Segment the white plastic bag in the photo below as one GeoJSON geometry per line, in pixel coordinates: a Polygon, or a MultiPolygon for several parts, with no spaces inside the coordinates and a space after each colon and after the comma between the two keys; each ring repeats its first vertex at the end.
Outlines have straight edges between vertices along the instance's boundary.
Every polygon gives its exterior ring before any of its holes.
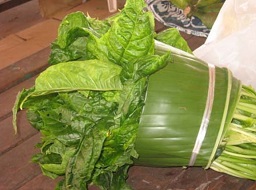
{"type": "Polygon", "coordinates": [[[194,51],[195,56],[207,62],[215,65],[221,67],[225,67],[232,71],[233,75],[237,78],[241,80],[243,84],[250,85],[256,89],[256,0],[226,0],[222,8],[204,45],[203,45],[194,51]]]}

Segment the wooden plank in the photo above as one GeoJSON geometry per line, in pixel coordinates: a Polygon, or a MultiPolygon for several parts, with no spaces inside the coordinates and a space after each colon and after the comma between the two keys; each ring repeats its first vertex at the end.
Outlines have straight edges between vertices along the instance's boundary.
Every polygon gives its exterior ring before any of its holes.
{"type": "Polygon", "coordinates": [[[5,2],[1,4],[0,5],[0,12],[2,12],[14,7],[20,5],[29,1],[32,1],[30,0],[10,0],[5,2]]]}
{"type": "Polygon", "coordinates": [[[31,55],[45,48],[49,47],[52,41],[54,41],[57,35],[57,30],[60,22],[56,20],[51,19],[40,23],[21,32],[17,33],[17,34],[20,38],[24,39],[24,42],[5,50],[0,52],[0,70],[17,62],[20,60],[30,56],[31,55]]]}
{"type": "Polygon", "coordinates": [[[161,23],[155,19],[155,30],[157,33],[162,31],[168,28],[161,23]]]}
{"type": "Polygon", "coordinates": [[[41,49],[42,49],[42,47],[32,42],[33,43],[28,42],[24,42],[8,49],[0,52],[0,70],[15,63],[16,62],[31,55],[31,54],[35,53],[41,49]]]}
{"type": "Polygon", "coordinates": [[[8,36],[14,34],[19,31],[23,30],[45,20],[41,16],[39,11],[38,0],[33,0],[31,1],[26,3],[8,10],[0,13],[0,39],[3,39],[8,36]]]}
{"type": "Polygon", "coordinates": [[[71,9],[65,11],[61,11],[52,16],[54,17],[53,18],[60,20],[61,20],[68,14],[73,12],[80,11],[84,12],[84,13],[89,15],[93,18],[103,19],[104,18],[108,17],[115,13],[110,13],[108,10],[107,4],[107,0],[89,0],[82,4],[71,9]]]}
{"type": "Polygon", "coordinates": [[[50,52],[50,48],[49,46],[45,48],[36,53],[33,54],[12,64],[11,65],[0,70],[0,93],[25,80],[37,74],[43,70],[48,66],[48,59],[50,52]]]}
{"type": "Polygon", "coordinates": [[[187,39],[188,44],[189,46],[193,51],[202,45],[203,45],[206,39],[206,38],[203,37],[191,36],[191,38],[187,39]]]}
{"type": "Polygon", "coordinates": [[[231,190],[248,190],[255,186],[255,182],[251,180],[241,179],[225,174],[213,171],[212,169],[206,170],[200,167],[190,167],[186,169],[179,167],[174,167],[158,168],[150,167],[134,166],[130,168],[128,182],[133,189],[162,190],[170,189],[177,190],[231,190]]]}
{"type": "Polygon", "coordinates": [[[0,121],[6,118],[12,114],[12,108],[14,105],[15,100],[18,93],[20,91],[24,88],[29,88],[33,86],[35,81],[35,77],[33,77],[28,80],[24,81],[25,82],[18,84],[20,85],[15,86],[12,88],[0,94],[0,108],[1,106],[0,113],[0,121]]]}
{"type": "Polygon", "coordinates": [[[255,190],[256,188],[256,182],[249,188],[247,189],[249,190],[255,190]]]}
{"type": "Polygon", "coordinates": [[[18,113],[17,122],[19,129],[18,127],[18,132],[15,136],[15,132],[13,128],[12,120],[12,116],[10,116],[2,121],[0,123],[0,132],[1,130],[0,137],[0,156],[4,154],[9,151],[16,146],[17,146],[36,134],[38,131],[31,126],[27,120],[25,111],[22,111],[18,113]]]}
{"type": "Polygon", "coordinates": [[[23,143],[4,154],[0,156],[0,166],[1,170],[0,181],[0,189],[7,190],[14,190],[20,187],[24,184],[40,174],[42,172],[41,171],[38,165],[30,162],[32,155],[33,155],[39,151],[34,147],[40,140],[40,135],[38,132],[37,134],[23,143]]]}
{"type": "Polygon", "coordinates": [[[4,51],[20,44],[24,42],[24,40],[13,34],[11,35],[10,35],[0,41],[0,52],[3,51],[4,51]]]}
{"type": "MultiPolygon", "coordinates": [[[[42,174],[37,176],[20,188],[16,189],[19,190],[31,190],[31,187],[38,187],[38,184],[40,184],[40,188],[36,188],[36,189],[45,190],[53,190],[56,186],[58,182],[63,178],[59,177],[59,178],[53,180],[48,177],[44,176],[42,174]]],[[[98,187],[94,186],[89,186],[88,190],[101,190],[98,187]]]]}
{"type": "Polygon", "coordinates": [[[82,0],[49,0],[39,0],[39,4],[41,15],[46,18],[48,18],[50,17],[57,12],[61,10],[66,10],[72,7],[76,6],[82,3],[82,0]]]}
{"type": "Polygon", "coordinates": [[[48,178],[50,177],[45,176],[41,174],[37,176],[36,177],[29,181],[21,187],[16,190],[30,190],[34,188],[35,189],[46,190],[54,190],[57,184],[61,179],[62,178],[53,179],[55,180],[48,178]],[[32,186],[33,188],[31,188],[32,186]]]}
{"type": "Polygon", "coordinates": [[[35,42],[33,43],[38,43],[38,45],[40,45],[44,47],[49,46],[52,41],[57,37],[57,33],[60,22],[60,21],[53,19],[48,19],[44,21],[37,24],[26,29],[16,33],[16,35],[27,41],[29,40],[33,40],[35,42]]]}

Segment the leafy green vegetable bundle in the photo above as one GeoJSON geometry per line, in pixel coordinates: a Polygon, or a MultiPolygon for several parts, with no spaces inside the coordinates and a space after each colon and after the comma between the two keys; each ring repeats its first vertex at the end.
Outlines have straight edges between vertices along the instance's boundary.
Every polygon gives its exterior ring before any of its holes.
{"type": "Polygon", "coordinates": [[[62,22],[58,31],[58,37],[52,44],[52,49],[49,62],[52,65],[38,76],[33,87],[20,92],[13,109],[14,117],[14,127],[17,131],[16,120],[16,115],[19,109],[26,109],[28,119],[33,126],[42,133],[42,141],[37,145],[41,152],[33,157],[33,161],[39,164],[44,174],[52,178],[63,176],[63,180],[58,184],[57,189],[87,189],[89,184],[94,184],[104,189],[131,189],[126,183],[127,171],[132,164],[138,164],[152,166],[202,166],[245,178],[256,179],[256,150],[255,120],[256,94],[251,88],[241,85],[240,81],[236,80],[227,69],[215,68],[195,58],[185,42],[176,30],[170,29],[158,34],[154,33],[154,19],[151,13],[144,11],[145,4],[143,0],[128,0],[123,10],[116,16],[103,21],[91,18],[80,12],[70,13],[62,22]]]}

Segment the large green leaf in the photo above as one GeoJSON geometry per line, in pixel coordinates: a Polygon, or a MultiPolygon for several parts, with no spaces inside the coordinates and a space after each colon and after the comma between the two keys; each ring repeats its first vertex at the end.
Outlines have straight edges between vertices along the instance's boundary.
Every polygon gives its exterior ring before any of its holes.
{"type": "Polygon", "coordinates": [[[182,50],[189,53],[193,53],[188,45],[187,41],[181,36],[179,30],[175,28],[169,28],[161,32],[156,35],[155,39],[164,43],[170,45],[174,47],[182,50]]]}
{"type": "Polygon", "coordinates": [[[55,64],[68,61],[75,60],[84,60],[94,58],[93,53],[89,52],[87,47],[90,43],[95,44],[95,40],[107,32],[110,26],[109,22],[106,20],[99,20],[85,16],[84,13],[78,11],[70,14],[65,17],[62,21],[59,27],[58,32],[58,36],[56,40],[52,43],[51,50],[50,58],[49,60],[50,64],[55,64]]]}
{"type": "Polygon", "coordinates": [[[76,153],[75,153],[74,157],[71,158],[66,174],[66,187],[68,187],[68,189],[87,189],[87,185],[90,181],[93,174],[94,169],[95,165],[99,158],[101,154],[103,144],[107,136],[109,128],[115,124],[110,121],[109,118],[102,120],[95,126],[93,130],[89,129],[84,136],[80,143],[76,153]]]}
{"type": "Polygon", "coordinates": [[[121,71],[120,67],[114,64],[108,62],[104,62],[97,60],[89,60],[85,61],[77,61],[61,63],[57,65],[54,65],[50,67],[38,76],[35,83],[35,93],[39,92],[39,93],[43,92],[46,93],[63,91],[86,90],[121,90],[122,86],[119,75],[121,71]]]}
{"type": "Polygon", "coordinates": [[[59,176],[60,175],[64,175],[66,171],[66,167],[68,164],[70,157],[72,157],[75,152],[76,149],[73,147],[67,147],[57,140],[55,140],[53,144],[48,148],[45,154],[40,153],[36,155],[33,156],[33,161],[39,163],[42,170],[44,174],[52,178],[55,178],[59,176]]]}
{"type": "MultiPolygon", "coordinates": [[[[65,48],[68,44],[69,45],[72,40],[72,37],[70,40],[70,35],[73,35],[74,33],[73,30],[78,28],[82,29],[83,28],[88,28],[89,26],[88,20],[82,12],[75,12],[77,13],[72,13],[66,16],[62,22],[61,23],[58,29],[58,37],[56,42],[61,48],[65,48]]],[[[74,34],[79,34],[80,33],[76,33],[74,34]]],[[[79,37],[79,35],[76,36],[79,37]]]]}
{"type": "Polygon", "coordinates": [[[147,55],[152,55],[154,51],[154,43],[153,39],[154,35],[154,19],[152,14],[148,12],[144,12],[143,10],[145,3],[141,1],[128,1],[128,3],[122,11],[109,30],[99,41],[98,48],[97,57],[102,60],[106,59],[121,66],[137,58],[147,55]]]}

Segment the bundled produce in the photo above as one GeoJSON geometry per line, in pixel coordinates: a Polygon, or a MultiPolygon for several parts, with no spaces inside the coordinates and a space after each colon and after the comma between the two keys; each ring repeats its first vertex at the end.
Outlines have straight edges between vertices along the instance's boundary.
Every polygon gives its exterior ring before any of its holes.
{"type": "Polygon", "coordinates": [[[16,115],[19,110],[26,109],[28,119],[33,127],[39,130],[42,135],[42,140],[37,146],[42,151],[31,159],[41,166],[43,174],[53,178],[63,175],[63,179],[55,189],[87,189],[90,184],[94,184],[103,189],[131,189],[126,182],[128,168],[133,164],[152,166],[200,166],[210,168],[236,176],[256,180],[256,129],[255,125],[256,109],[256,94],[254,90],[241,84],[227,69],[211,66],[194,57],[185,41],[176,29],[169,29],[159,34],[154,33],[154,18],[151,12],[144,11],[145,4],[143,0],[128,0],[123,10],[115,17],[104,20],[98,20],[85,15],[80,12],[71,13],[65,17],[60,25],[57,38],[52,44],[49,62],[51,65],[37,77],[34,87],[20,91],[13,109],[14,127],[17,132],[16,115]]]}

